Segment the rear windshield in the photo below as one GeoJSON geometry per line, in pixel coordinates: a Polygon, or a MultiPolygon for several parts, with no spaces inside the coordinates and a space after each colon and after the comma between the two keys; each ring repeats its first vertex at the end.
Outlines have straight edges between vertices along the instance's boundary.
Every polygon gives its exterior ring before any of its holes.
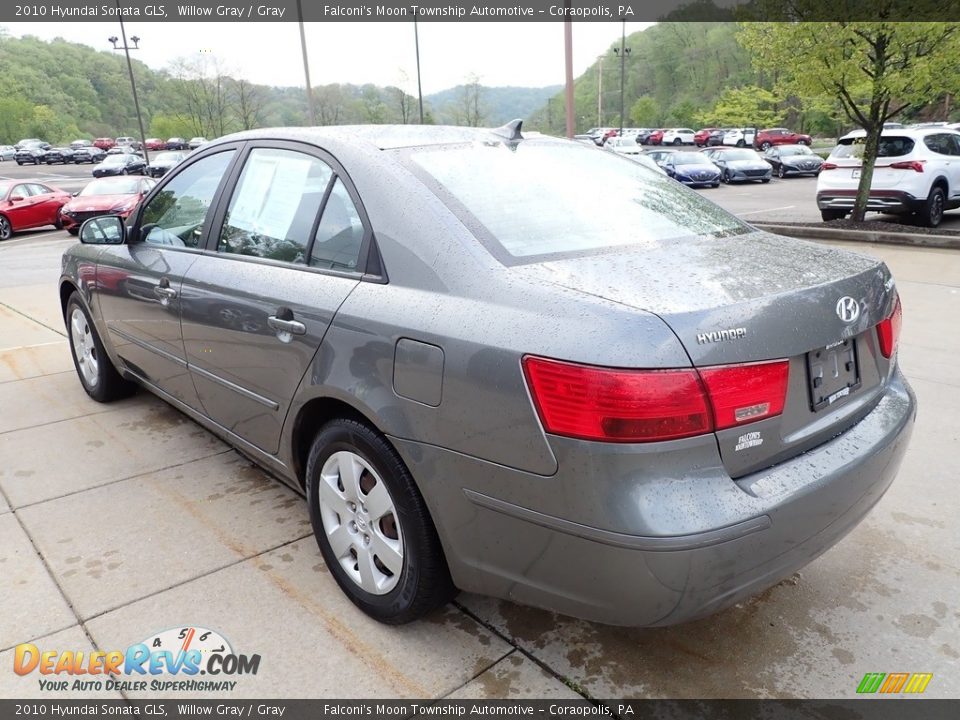
{"type": "Polygon", "coordinates": [[[750,228],[697,193],[681,187],[663,175],[613,153],[601,153],[579,144],[525,140],[513,147],[499,142],[420,148],[409,151],[409,166],[479,238],[498,259],[509,264],[518,258],[586,252],[623,246],[658,245],[665,240],[704,235],[723,235],[750,232],[750,228]]]}
{"type": "Polygon", "coordinates": [[[710,161],[707,157],[699,153],[685,152],[677,152],[667,157],[673,160],[674,165],[701,165],[709,163],[710,161]]]}
{"type": "Polygon", "coordinates": [[[781,146],[779,151],[782,156],[807,155],[812,155],[814,154],[812,150],[806,146],[799,145],[797,146],[781,146]]]}
{"type": "MultiPolygon", "coordinates": [[[[909,154],[914,149],[914,142],[911,138],[902,136],[885,136],[880,138],[878,150],[878,157],[896,157],[909,154]]],[[[865,137],[843,138],[832,152],[832,157],[841,159],[845,158],[862,159],[865,147],[865,137]]]]}
{"type": "Polygon", "coordinates": [[[754,160],[758,160],[759,156],[753,151],[743,149],[745,150],[733,150],[725,151],[722,153],[718,153],[719,157],[729,161],[754,160]]]}

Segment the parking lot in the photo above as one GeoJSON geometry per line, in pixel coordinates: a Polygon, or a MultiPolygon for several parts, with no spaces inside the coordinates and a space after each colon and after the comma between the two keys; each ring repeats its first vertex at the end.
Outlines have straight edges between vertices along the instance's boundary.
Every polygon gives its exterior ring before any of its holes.
{"type": "MultiPolygon", "coordinates": [[[[319,554],[303,499],[265,474],[193,422],[145,392],[117,404],[99,405],[85,396],[73,370],[56,291],[61,252],[75,240],[59,230],[24,232],[0,245],[0,566],[6,590],[0,597],[0,664],[9,668],[18,642],[63,650],[118,650],[174,627],[215,629],[240,653],[261,655],[259,673],[239,678],[229,697],[676,697],[851,697],[866,672],[932,672],[926,696],[955,698],[960,692],[960,612],[955,598],[960,576],[960,536],[957,532],[960,377],[955,370],[960,340],[952,329],[960,312],[960,252],[879,245],[860,248],[887,261],[897,279],[905,311],[900,360],[919,397],[919,418],[902,470],[887,496],[847,538],[803,571],[753,599],[713,617],[678,627],[648,630],[605,627],[468,594],[423,621],[399,628],[380,626],[352,606],[334,584],[319,554]]],[[[701,192],[747,220],[817,221],[814,179],[773,180],[769,185],[725,186],[701,192]]],[[[30,177],[74,191],[90,180],[90,166],[21,167],[4,162],[0,177],[30,177]]],[[[0,673],[0,695],[7,697],[67,696],[38,688],[36,674],[23,677],[0,673]]],[[[176,692],[170,697],[209,697],[209,693],[176,692]]],[[[157,697],[134,689],[129,697],[157,697]]],[[[947,221],[960,226],[956,211],[947,221]]]]}

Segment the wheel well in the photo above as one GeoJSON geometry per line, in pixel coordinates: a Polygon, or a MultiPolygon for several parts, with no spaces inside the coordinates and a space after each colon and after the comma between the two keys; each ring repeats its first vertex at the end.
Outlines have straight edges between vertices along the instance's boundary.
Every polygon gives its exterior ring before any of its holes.
{"type": "Polygon", "coordinates": [[[941,187],[943,190],[946,197],[949,197],[949,189],[947,179],[942,176],[938,176],[934,181],[931,187],[941,187]]]}
{"type": "Polygon", "coordinates": [[[78,289],[70,282],[66,281],[61,284],[59,291],[62,314],[65,318],[66,314],[66,307],[70,297],[78,289]]]}
{"type": "Polygon", "coordinates": [[[308,457],[313,440],[320,428],[331,420],[340,418],[355,420],[379,431],[379,427],[362,413],[343,401],[328,397],[311,399],[300,409],[294,424],[292,442],[292,457],[296,476],[302,488],[305,488],[305,471],[308,457]]]}

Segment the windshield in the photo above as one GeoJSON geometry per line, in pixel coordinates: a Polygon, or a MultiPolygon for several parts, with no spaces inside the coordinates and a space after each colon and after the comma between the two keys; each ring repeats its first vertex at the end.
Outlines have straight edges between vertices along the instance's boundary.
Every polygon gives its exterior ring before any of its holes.
{"type": "Polygon", "coordinates": [[[419,148],[408,151],[409,166],[486,245],[504,263],[511,264],[502,251],[515,258],[589,251],[605,248],[651,244],[674,238],[748,232],[749,227],[693,191],[681,188],[661,174],[612,153],[598,153],[579,144],[526,140],[512,147],[498,142],[419,148]]]}
{"type": "Polygon", "coordinates": [[[129,154],[121,153],[117,153],[113,154],[108,154],[103,161],[104,164],[113,165],[121,165],[126,164],[131,156],[129,154]]]}
{"type": "MultiPolygon", "coordinates": [[[[909,154],[914,149],[914,142],[911,138],[903,136],[884,136],[880,138],[878,149],[878,157],[896,157],[909,154]]],[[[865,147],[865,136],[841,139],[839,144],[830,155],[834,158],[842,159],[846,158],[862,159],[865,147]]]]}
{"type": "Polygon", "coordinates": [[[725,151],[717,155],[721,158],[728,161],[758,160],[759,156],[754,151],[746,150],[734,150],[730,151],[725,151]]]}
{"type": "Polygon", "coordinates": [[[637,143],[634,137],[623,137],[619,139],[618,146],[621,147],[637,147],[637,143]]]}
{"type": "Polygon", "coordinates": [[[797,146],[789,147],[780,147],[780,153],[782,156],[805,155],[812,155],[814,154],[812,150],[805,146],[797,146]]]}
{"type": "Polygon", "coordinates": [[[177,162],[183,158],[183,154],[176,152],[164,152],[156,155],[153,161],[155,164],[162,163],[173,163],[177,162]]]}
{"type": "Polygon", "coordinates": [[[107,178],[95,180],[88,184],[79,194],[79,196],[110,195],[135,194],[139,191],[140,179],[119,177],[117,178],[107,178]]]}
{"type": "Polygon", "coordinates": [[[708,158],[698,153],[688,152],[676,152],[671,155],[674,165],[697,165],[706,164],[710,162],[708,158]]]}

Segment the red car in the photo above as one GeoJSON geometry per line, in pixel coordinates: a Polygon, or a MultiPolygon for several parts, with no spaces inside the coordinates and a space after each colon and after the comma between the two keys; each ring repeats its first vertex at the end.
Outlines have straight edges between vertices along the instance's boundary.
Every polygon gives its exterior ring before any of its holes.
{"type": "Polygon", "coordinates": [[[711,134],[718,129],[716,128],[703,128],[695,133],[694,138],[694,144],[698,147],[702,147],[707,146],[711,134]]]}
{"type": "Polygon", "coordinates": [[[664,129],[657,129],[650,133],[647,140],[647,145],[661,145],[663,136],[665,131],[664,129]]]}
{"type": "Polygon", "coordinates": [[[115,143],[114,139],[106,137],[102,137],[100,138],[96,138],[93,143],[94,146],[103,150],[106,151],[114,147],[116,143],[115,143]]]}
{"type": "Polygon", "coordinates": [[[148,151],[166,150],[166,141],[159,138],[147,138],[145,141],[145,146],[148,151]]]}
{"type": "Polygon", "coordinates": [[[0,183],[0,240],[5,240],[11,237],[14,232],[47,225],[59,225],[59,209],[72,197],[67,192],[48,185],[36,182],[18,182],[6,181],[0,183]]]}
{"type": "Polygon", "coordinates": [[[130,214],[147,192],[154,187],[156,181],[150,178],[123,176],[114,176],[96,179],[88,184],[79,194],[71,198],[60,209],[60,223],[70,233],[76,235],[83,222],[91,217],[102,215],[115,215],[125,218],[130,214]]]}
{"type": "Polygon", "coordinates": [[[812,142],[812,138],[808,135],[796,133],[786,128],[772,128],[759,131],[754,140],[754,146],[758,149],[765,150],[774,145],[799,144],[810,146],[812,142]]]}

